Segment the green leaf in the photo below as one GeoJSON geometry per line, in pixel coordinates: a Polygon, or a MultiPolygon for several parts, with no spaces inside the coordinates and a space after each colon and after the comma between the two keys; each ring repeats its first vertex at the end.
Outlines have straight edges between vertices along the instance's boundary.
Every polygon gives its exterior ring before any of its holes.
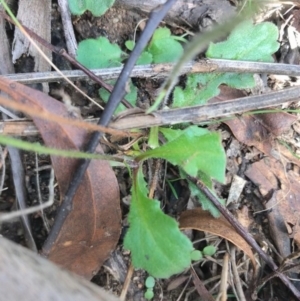
{"type": "Polygon", "coordinates": [[[148,276],[145,282],[145,286],[148,288],[153,288],[155,285],[155,280],[152,276],[148,276]]]}
{"type": "Polygon", "coordinates": [[[106,12],[113,4],[116,0],[100,0],[102,1],[96,0],[68,0],[70,10],[72,14],[76,15],[80,15],[84,13],[87,10],[91,11],[91,13],[95,16],[100,16],[106,12]]]}
{"type": "Polygon", "coordinates": [[[193,250],[191,253],[191,260],[194,261],[198,261],[203,258],[202,252],[198,250],[193,250]]]}
{"type": "Polygon", "coordinates": [[[249,20],[247,20],[234,29],[226,41],[217,43],[211,43],[206,53],[207,58],[213,58],[237,60],[253,61],[270,62],[274,62],[272,55],[274,53],[279,49],[279,43],[277,42],[278,36],[278,30],[276,26],[269,22],[265,22],[255,25],[249,20]]]}
{"type": "Polygon", "coordinates": [[[144,65],[151,64],[153,60],[153,58],[152,54],[146,51],[143,51],[141,55],[137,61],[136,65],[144,65]]]}
{"type": "Polygon", "coordinates": [[[177,60],[183,53],[183,48],[179,42],[172,36],[170,30],[165,27],[163,28],[158,28],[154,33],[150,43],[148,47],[147,46],[147,51],[151,53],[153,57],[153,63],[162,63],[173,62],[177,60]]]}
{"type": "MultiPolygon", "coordinates": [[[[254,26],[251,21],[245,21],[238,26],[230,35],[226,41],[215,44],[211,43],[206,53],[207,58],[227,59],[236,60],[254,61],[273,62],[272,55],[278,50],[279,44],[277,41],[278,35],[277,27],[271,23],[265,22],[254,26]]],[[[222,84],[226,84],[234,88],[241,89],[250,88],[254,87],[255,82],[252,74],[220,73],[208,73],[206,74],[197,74],[189,75],[187,81],[185,90],[177,86],[174,91],[174,98],[172,107],[180,107],[197,105],[206,103],[209,99],[218,95],[219,91],[218,87],[222,84]]]]}
{"type": "Polygon", "coordinates": [[[167,160],[173,164],[182,167],[185,171],[185,172],[194,177],[198,175],[199,171],[223,183],[225,180],[225,176],[226,156],[221,143],[221,139],[219,133],[206,133],[200,128],[194,126],[182,131],[182,135],[160,147],[155,149],[149,150],[137,157],[137,160],[144,160],[151,157],[162,158],[167,160]]]}
{"type": "Polygon", "coordinates": [[[152,289],[147,289],[147,290],[144,295],[145,299],[150,300],[154,297],[154,293],[152,289]]]}
{"type": "Polygon", "coordinates": [[[100,37],[97,39],[88,39],[83,41],[79,43],[77,53],[76,59],[87,68],[92,69],[112,67],[116,67],[121,66],[122,56],[123,53],[118,45],[110,43],[108,39],[104,37],[100,37]]]}
{"type": "Polygon", "coordinates": [[[159,130],[165,137],[167,140],[169,142],[177,138],[182,135],[185,131],[187,131],[192,135],[193,133],[198,136],[211,133],[210,132],[210,131],[204,128],[203,128],[196,126],[191,126],[184,130],[180,129],[176,129],[166,128],[160,127],[159,130]]]}
{"type": "Polygon", "coordinates": [[[135,45],[135,42],[132,40],[127,40],[125,43],[126,48],[131,51],[132,51],[135,45]]]}
{"type": "Polygon", "coordinates": [[[181,272],[191,264],[190,254],[193,249],[191,241],[179,230],[178,223],[172,218],[164,214],[160,208],[160,203],[156,200],[147,198],[148,191],[143,176],[141,167],[138,171],[134,176],[132,190],[132,197],[128,219],[130,226],[124,241],[124,248],[131,250],[132,261],[135,268],[140,268],[144,269],[151,275],[156,278],[168,278],[172,275],[181,272]]]}
{"type": "Polygon", "coordinates": [[[177,86],[174,91],[174,98],[172,108],[205,104],[208,100],[220,94],[218,87],[222,84],[226,84],[231,87],[239,89],[243,89],[250,88],[255,86],[255,82],[252,74],[221,73],[210,73],[206,74],[193,74],[188,76],[185,90],[177,86]]]}
{"type": "MultiPolygon", "coordinates": [[[[196,126],[191,126],[184,130],[176,129],[176,130],[168,128],[160,128],[160,130],[169,142],[175,140],[186,132],[187,132],[191,135],[199,136],[204,135],[208,135],[211,133],[206,129],[200,128],[196,126]]],[[[201,205],[203,210],[207,210],[215,217],[219,217],[220,215],[219,211],[213,204],[210,200],[208,200],[198,188],[197,186],[187,179],[190,191],[192,196],[196,197],[201,205]]],[[[211,192],[215,194],[213,190],[213,184],[211,178],[212,174],[205,173],[202,169],[199,169],[197,175],[211,191],[211,192]]],[[[222,161],[222,158],[224,158],[224,151],[221,145],[219,145],[219,155],[218,159],[222,161]]],[[[226,165],[225,158],[224,163],[220,166],[220,170],[225,176],[225,163],[226,165]]],[[[186,176],[180,167],[180,175],[182,179],[186,179],[186,176]]],[[[224,204],[224,201],[218,198],[220,203],[224,204]]]]}
{"type": "MultiPolygon", "coordinates": [[[[136,65],[144,65],[154,63],[162,63],[173,62],[177,60],[181,56],[183,52],[183,48],[177,40],[185,40],[185,39],[171,35],[171,31],[167,27],[161,28],[156,29],[149,44],[139,58],[136,65]]],[[[129,40],[125,42],[125,46],[132,51],[135,45],[134,41],[129,40]]]]}
{"type": "Polygon", "coordinates": [[[153,126],[155,127],[151,127],[150,130],[148,141],[148,145],[149,147],[154,149],[155,148],[159,147],[159,138],[158,140],[159,136],[158,138],[159,127],[157,126],[153,126]]]}
{"type": "Polygon", "coordinates": [[[217,250],[215,246],[209,245],[210,246],[206,246],[202,251],[203,254],[207,256],[212,256],[216,253],[216,249],[217,250]]]}
{"type": "Polygon", "coordinates": [[[86,1],[84,0],[68,0],[69,8],[72,14],[76,15],[80,15],[84,13],[87,9],[86,1]]]}
{"type": "MultiPolygon", "coordinates": [[[[136,85],[135,87],[130,79],[129,86],[129,91],[124,98],[130,103],[134,106],[136,106],[137,96],[137,90],[136,85]]],[[[99,92],[99,95],[104,102],[107,103],[110,95],[110,92],[109,92],[103,88],[100,88],[98,92],[99,92]]],[[[127,109],[123,104],[119,104],[115,112],[115,114],[117,114],[127,109]]],[[[109,84],[114,85],[115,83],[115,81],[109,81],[109,84]]]]}

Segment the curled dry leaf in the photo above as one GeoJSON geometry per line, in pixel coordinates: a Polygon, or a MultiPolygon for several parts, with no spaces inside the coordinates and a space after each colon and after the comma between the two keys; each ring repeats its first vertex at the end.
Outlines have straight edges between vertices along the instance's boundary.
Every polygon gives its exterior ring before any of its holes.
{"type": "MultiPolygon", "coordinates": [[[[88,279],[92,278],[115,247],[119,238],[121,227],[121,214],[119,202],[119,190],[117,181],[113,171],[106,161],[92,160],[73,200],[73,209],[66,219],[56,238],[55,243],[49,247],[44,248],[42,253],[52,261],[69,270],[88,279]]],[[[41,92],[11,81],[1,78],[0,83],[0,89],[12,97],[15,102],[28,105],[32,110],[36,109],[66,117],[72,118],[72,112],[68,111],[62,103],[41,92]]],[[[55,148],[80,150],[89,137],[86,131],[73,126],[51,122],[33,116],[33,120],[40,132],[46,146],[55,148]]],[[[77,166],[77,160],[55,156],[51,156],[52,163],[59,186],[61,196],[63,197],[73,176],[77,166]]],[[[96,151],[103,153],[100,145],[96,151]]]]}
{"type": "Polygon", "coordinates": [[[221,237],[231,242],[245,253],[251,260],[255,269],[256,267],[256,262],[251,248],[247,242],[243,239],[229,223],[224,217],[215,218],[208,213],[200,208],[185,211],[180,217],[179,222],[181,229],[190,229],[207,232],[221,237]]]}

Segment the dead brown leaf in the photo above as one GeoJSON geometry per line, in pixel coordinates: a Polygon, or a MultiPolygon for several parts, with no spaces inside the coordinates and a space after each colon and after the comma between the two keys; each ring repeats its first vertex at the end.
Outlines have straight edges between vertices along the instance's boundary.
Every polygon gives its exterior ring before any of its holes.
{"type": "Polygon", "coordinates": [[[190,229],[207,232],[221,237],[231,242],[244,252],[251,260],[253,264],[254,268],[256,268],[256,264],[255,260],[254,255],[251,248],[248,244],[236,231],[229,223],[224,217],[216,218],[212,217],[208,212],[204,211],[200,208],[196,208],[196,209],[184,211],[179,220],[181,230],[182,229],[190,229]]]}
{"type": "Polygon", "coordinates": [[[290,128],[291,124],[297,120],[296,116],[282,112],[272,113],[245,116],[231,120],[225,121],[225,122],[230,128],[235,137],[241,142],[249,146],[254,146],[258,149],[264,153],[268,155],[272,155],[272,151],[277,147],[275,147],[274,138],[290,128]]]}
{"type": "MultiPolygon", "coordinates": [[[[273,190],[277,190],[278,188],[278,182],[277,178],[272,171],[269,165],[270,160],[273,160],[270,158],[264,158],[264,159],[256,162],[250,165],[250,167],[245,171],[245,175],[255,184],[257,185],[259,189],[261,194],[265,197],[266,196],[273,190]]],[[[282,171],[282,166],[279,161],[276,165],[278,165],[278,171],[279,173],[281,169],[282,171]]]]}
{"type": "Polygon", "coordinates": [[[250,227],[253,222],[253,218],[250,216],[249,215],[249,211],[248,207],[244,205],[241,209],[237,209],[236,212],[237,219],[244,228],[249,229],[250,229],[250,227]]]}
{"type": "MultiPolygon", "coordinates": [[[[228,125],[236,139],[249,146],[253,146],[265,154],[273,156],[274,154],[274,149],[277,149],[277,144],[274,140],[274,138],[282,134],[286,131],[290,129],[291,125],[297,120],[297,116],[283,112],[278,112],[274,113],[269,113],[250,115],[237,116],[237,118],[225,121],[223,122],[228,125]]],[[[212,101],[224,101],[237,98],[244,96],[243,92],[226,86],[220,86],[221,94],[212,101]]]]}
{"type": "MultiPolygon", "coordinates": [[[[48,249],[44,249],[42,253],[52,261],[69,270],[88,279],[92,278],[115,247],[119,238],[121,227],[121,214],[119,200],[119,187],[114,173],[107,161],[92,160],[86,173],[73,200],[73,208],[57,236],[54,244],[48,249]]],[[[80,150],[87,141],[89,135],[85,130],[69,125],[56,123],[32,115],[33,121],[39,130],[46,145],[55,148],[80,150]]],[[[15,102],[26,105],[31,108],[36,108],[58,116],[71,118],[71,114],[62,103],[40,92],[25,86],[5,80],[5,82],[0,81],[0,88],[12,97],[15,102]]],[[[78,161],[73,159],[51,156],[52,163],[59,186],[61,197],[64,196],[76,169],[78,161]]],[[[99,145],[97,151],[103,153],[99,145]]]]}
{"type": "Polygon", "coordinates": [[[186,276],[182,275],[180,276],[179,276],[174,279],[169,283],[167,287],[167,291],[170,291],[176,289],[181,285],[186,282],[189,278],[189,276],[186,276]]]}
{"type": "MultiPolygon", "coordinates": [[[[61,116],[44,109],[42,106],[38,106],[32,102],[27,103],[27,92],[22,90],[21,85],[8,79],[4,77],[0,77],[0,89],[15,99],[19,98],[23,101],[16,102],[18,103],[11,102],[8,98],[0,97],[0,104],[13,110],[22,112],[32,117],[36,117],[44,119],[52,122],[61,123],[81,128],[91,132],[96,131],[102,131],[102,132],[123,137],[134,136],[139,136],[132,133],[111,128],[105,127],[99,125],[86,122],[80,119],[76,119],[70,106],[70,110],[66,111],[67,114],[61,116]],[[15,92],[15,88],[17,88],[19,92],[15,92]]],[[[39,97],[43,99],[47,99],[48,102],[52,102],[56,103],[56,99],[53,98],[37,90],[33,90],[35,97],[39,97]]]]}
{"type": "Polygon", "coordinates": [[[252,164],[245,173],[248,178],[259,187],[260,192],[265,196],[273,189],[274,192],[266,205],[266,209],[273,209],[268,213],[269,217],[270,228],[273,234],[273,238],[278,248],[283,256],[288,256],[287,247],[282,246],[284,241],[286,241],[290,247],[289,239],[283,238],[284,235],[294,239],[299,248],[300,245],[300,219],[299,215],[300,209],[300,177],[298,173],[293,171],[294,170],[285,171],[281,162],[269,157],[252,164]]]}

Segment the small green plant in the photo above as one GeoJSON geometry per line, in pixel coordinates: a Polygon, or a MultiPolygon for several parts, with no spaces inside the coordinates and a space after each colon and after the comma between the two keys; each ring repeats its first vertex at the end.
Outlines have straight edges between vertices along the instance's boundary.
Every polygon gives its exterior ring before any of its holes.
{"type": "Polygon", "coordinates": [[[100,16],[103,14],[114,4],[115,0],[100,0],[102,1],[96,0],[68,0],[69,7],[72,14],[76,15],[80,15],[84,13],[87,10],[91,11],[94,16],[100,16]]]}
{"type": "MultiPolygon", "coordinates": [[[[193,250],[190,254],[190,259],[193,261],[198,261],[202,259],[203,259],[204,256],[212,256],[216,253],[216,249],[214,246],[210,245],[208,246],[207,246],[201,251],[197,250],[193,250]]],[[[150,276],[148,276],[145,281],[145,283],[146,291],[144,295],[145,299],[150,300],[154,297],[154,293],[153,289],[155,285],[155,281],[154,277],[150,276]]]]}
{"type": "MultiPolygon", "coordinates": [[[[96,39],[86,39],[79,43],[76,58],[81,64],[90,69],[104,68],[113,67],[117,67],[121,66],[124,58],[127,58],[127,54],[122,51],[120,47],[116,44],[112,44],[106,37],[100,37],[96,39]]],[[[130,79],[128,87],[128,92],[125,97],[125,99],[135,106],[137,98],[137,89],[130,79]]],[[[99,88],[99,95],[105,103],[106,101],[107,103],[110,93],[102,88],[99,88]]],[[[117,109],[115,113],[119,113],[125,109],[124,105],[120,104],[117,109]]],[[[110,81],[109,84],[114,84],[116,81],[110,81]]]]}
{"type": "MultiPolygon", "coordinates": [[[[141,167],[133,173],[132,198],[131,200],[130,211],[128,218],[130,226],[124,241],[124,246],[131,251],[133,264],[135,267],[144,269],[151,275],[157,278],[167,278],[174,274],[179,273],[190,265],[192,253],[194,249],[190,240],[179,230],[177,222],[172,218],[166,215],[161,211],[159,201],[148,198],[148,191],[141,167]]],[[[165,144],[154,149],[151,149],[138,155],[136,159],[139,162],[152,158],[162,158],[179,167],[183,172],[193,176],[199,176],[199,173],[204,174],[221,182],[225,181],[225,168],[226,158],[224,150],[221,143],[221,139],[219,133],[212,133],[205,129],[200,128],[196,126],[191,126],[184,130],[174,130],[168,129],[167,134],[169,141],[165,144]]]]}
{"type": "MultiPolygon", "coordinates": [[[[86,39],[79,43],[77,53],[76,59],[86,67],[92,69],[112,67],[118,67],[122,65],[122,61],[128,56],[118,45],[110,43],[108,39],[104,37],[100,37],[96,39],[86,39]]],[[[154,33],[150,43],[142,54],[137,63],[140,64],[161,63],[172,62],[176,61],[183,53],[183,47],[177,40],[184,41],[184,38],[173,36],[168,28],[158,28],[154,33]]],[[[129,91],[125,97],[132,105],[136,105],[137,95],[137,90],[130,80],[129,91]]],[[[101,87],[99,94],[103,101],[107,102],[110,93],[101,87]]],[[[126,41],[126,46],[130,51],[134,46],[134,41],[126,41]]],[[[115,112],[118,113],[126,109],[124,105],[120,104],[115,112]]],[[[113,84],[114,80],[109,83],[113,84]]]]}
{"type": "MultiPolygon", "coordinates": [[[[251,61],[270,62],[274,61],[272,55],[279,49],[279,43],[277,42],[278,34],[277,28],[274,24],[267,22],[255,25],[250,21],[246,21],[238,26],[230,35],[226,41],[218,43],[211,43],[206,53],[207,58],[238,60],[251,61]]],[[[252,74],[242,73],[244,74],[230,73],[206,73],[204,74],[197,74],[189,75],[187,81],[185,90],[177,86],[174,91],[174,97],[172,107],[180,107],[204,104],[211,98],[219,94],[219,85],[224,84],[239,89],[254,88],[255,82],[252,74]]]]}
{"type": "MultiPolygon", "coordinates": [[[[174,274],[182,271],[189,266],[192,260],[199,260],[204,256],[212,256],[217,250],[212,246],[208,246],[201,251],[194,250],[192,243],[180,230],[176,220],[163,213],[160,207],[160,202],[148,197],[148,189],[142,170],[143,161],[153,158],[161,158],[178,167],[181,177],[187,179],[186,174],[195,177],[200,177],[209,189],[213,190],[213,179],[224,184],[225,178],[226,155],[222,146],[220,134],[212,132],[197,126],[188,126],[182,129],[157,128],[152,133],[151,141],[152,149],[141,152],[137,146],[134,161],[140,165],[133,170],[132,199],[128,218],[130,226],[124,241],[124,246],[131,251],[133,264],[137,268],[143,268],[151,275],[158,278],[167,278],[174,274]],[[162,145],[158,142],[159,132],[163,135],[167,142],[162,145]]],[[[271,56],[278,48],[277,37],[278,33],[276,27],[269,23],[263,23],[255,26],[248,21],[238,27],[227,40],[221,43],[211,44],[207,52],[207,57],[250,60],[271,61],[271,56]]],[[[173,106],[183,106],[204,103],[211,97],[219,93],[218,86],[222,83],[241,88],[253,86],[254,82],[251,75],[236,76],[232,74],[214,74],[189,76],[185,89],[175,88],[173,106]]],[[[119,46],[112,44],[105,38],[99,38],[95,40],[90,39],[80,43],[76,58],[89,68],[99,68],[120,66],[124,56],[119,46]]],[[[155,33],[143,55],[154,62],[174,61],[182,51],[181,46],[171,34],[168,29],[158,29],[155,33]],[[170,57],[166,56],[166,50],[173,47],[170,57]]],[[[0,143],[38,152],[76,158],[113,159],[109,156],[46,148],[38,144],[31,144],[0,135],[0,143]]],[[[100,6],[99,1],[70,1],[70,8],[75,13],[80,14],[89,9],[96,15],[101,14],[115,1],[102,1],[100,6]]],[[[210,211],[215,216],[219,215],[217,211],[193,184],[189,182],[189,186],[193,195],[198,197],[203,207],[210,211]]],[[[147,299],[153,298],[154,278],[147,279],[146,287],[148,292],[147,299]]],[[[129,42],[127,46],[132,47],[133,43],[129,42]]]]}
{"type": "Polygon", "coordinates": [[[146,278],[145,285],[147,289],[144,295],[145,299],[150,300],[154,297],[154,294],[153,289],[155,285],[155,279],[151,276],[149,276],[146,278]]]}
{"type": "Polygon", "coordinates": [[[216,252],[216,247],[212,246],[213,245],[209,245],[205,247],[202,251],[203,255],[206,256],[213,256],[216,252]]]}
{"type": "Polygon", "coordinates": [[[198,261],[203,258],[202,252],[198,250],[193,250],[191,254],[191,260],[194,261],[198,261]]]}
{"type": "MultiPolygon", "coordinates": [[[[179,41],[185,42],[184,38],[171,35],[171,31],[167,27],[163,27],[155,30],[155,31],[150,42],[146,48],[137,62],[138,65],[156,63],[163,63],[174,62],[181,56],[183,52],[183,48],[179,41]]],[[[125,43],[126,48],[130,50],[134,49],[135,42],[130,40],[125,43]]]]}
{"type": "Polygon", "coordinates": [[[122,61],[126,56],[126,55],[117,44],[110,43],[108,39],[104,37],[100,37],[96,39],[87,39],[80,42],[78,46],[77,54],[76,59],[87,68],[92,69],[112,67],[118,67],[122,65],[122,61]]]}
{"type": "MultiPolygon", "coordinates": [[[[141,268],[145,270],[152,276],[158,278],[167,278],[174,274],[181,272],[190,265],[192,260],[198,260],[207,255],[212,256],[216,251],[213,246],[206,247],[202,252],[194,250],[192,243],[180,230],[176,221],[162,212],[159,201],[149,198],[147,185],[142,170],[142,162],[151,158],[161,158],[178,167],[181,178],[187,179],[192,194],[198,198],[203,208],[210,211],[217,218],[219,212],[194,184],[188,181],[187,176],[200,177],[207,186],[213,193],[213,179],[224,184],[225,178],[226,156],[221,141],[220,134],[195,126],[188,126],[182,129],[156,128],[151,131],[149,142],[152,149],[142,152],[135,146],[135,160],[140,166],[132,171],[132,196],[128,220],[130,226],[124,240],[124,247],[131,251],[132,261],[135,268],[141,268]],[[163,135],[167,142],[161,146],[158,140],[159,133],[163,135]]],[[[238,26],[231,34],[226,41],[210,45],[206,53],[208,58],[218,58],[240,60],[272,61],[272,55],[278,48],[277,38],[278,34],[277,29],[273,24],[267,22],[254,26],[249,20],[238,26]]],[[[253,76],[249,74],[217,73],[208,73],[210,74],[189,75],[184,89],[179,87],[175,88],[172,106],[177,107],[204,104],[210,98],[219,94],[218,86],[223,83],[236,88],[247,88],[255,86],[253,76]]],[[[104,37],[99,39],[83,41],[79,45],[77,59],[90,68],[96,68],[120,65],[125,55],[118,46],[110,44],[104,37]]],[[[172,36],[168,28],[160,28],[155,31],[152,39],[139,59],[139,63],[151,63],[174,62],[183,54],[183,49],[178,40],[183,39],[172,36]]],[[[149,286],[145,295],[148,300],[153,297],[153,289],[149,286]]],[[[134,49],[134,41],[127,41],[125,46],[130,50],[134,49]]],[[[99,91],[102,99],[107,99],[108,94],[104,95],[103,89],[99,91]]]]}
{"type": "Polygon", "coordinates": [[[208,245],[201,251],[197,250],[193,250],[191,254],[191,258],[193,261],[197,261],[202,260],[204,256],[213,256],[216,252],[216,247],[212,245],[208,245]]]}

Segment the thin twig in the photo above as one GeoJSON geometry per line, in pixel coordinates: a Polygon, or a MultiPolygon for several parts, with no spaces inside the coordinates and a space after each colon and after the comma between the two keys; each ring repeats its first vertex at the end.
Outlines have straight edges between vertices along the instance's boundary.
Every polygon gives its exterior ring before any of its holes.
{"type": "Polygon", "coordinates": [[[191,273],[194,284],[197,291],[200,297],[207,301],[214,301],[214,299],[210,292],[207,290],[204,284],[198,276],[194,269],[192,265],[191,264],[190,269],[191,273]]]}
{"type": "MultiPolygon", "coordinates": [[[[245,61],[210,59],[204,59],[206,60],[193,61],[184,65],[179,74],[193,73],[226,72],[271,74],[293,76],[300,76],[300,70],[299,65],[294,65],[278,63],[269,63],[245,61]]],[[[6,75],[9,79],[26,84],[63,81],[64,77],[55,71],[49,72],[40,72],[30,73],[10,74],[6,75]]],[[[174,65],[169,63],[162,64],[144,65],[135,66],[130,74],[130,77],[146,78],[151,77],[159,77],[159,78],[168,76],[174,65]]],[[[113,67],[115,68],[98,69],[94,69],[91,71],[95,77],[91,77],[96,82],[97,77],[101,76],[102,80],[109,80],[118,78],[123,68],[124,67],[113,67]]],[[[90,78],[91,74],[88,74],[80,70],[66,70],[61,73],[66,77],[73,81],[80,80],[84,80],[90,78]]],[[[98,80],[98,84],[103,85],[98,80]]]]}
{"type": "Polygon", "coordinates": [[[42,210],[53,205],[54,201],[54,172],[52,168],[50,175],[49,186],[49,194],[48,201],[40,205],[35,206],[21,210],[13,212],[5,213],[1,213],[0,216],[0,222],[7,221],[20,216],[25,216],[32,213],[42,210]]]}
{"type": "Polygon", "coordinates": [[[73,57],[76,57],[77,43],[75,36],[74,30],[71,19],[71,14],[69,9],[68,2],[67,0],[58,0],[58,4],[60,8],[61,18],[63,26],[64,34],[65,39],[69,55],[73,57]]]}
{"type": "MultiPolygon", "coordinates": [[[[248,112],[252,114],[257,114],[250,111],[268,108],[288,102],[294,101],[299,99],[300,91],[300,87],[283,89],[282,91],[268,93],[263,95],[251,96],[217,103],[185,108],[156,111],[152,114],[147,115],[143,113],[129,115],[121,119],[117,119],[109,124],[110,128],[125,130],[136,128],[140,129],[155,126],[162,126],[178,124],[188,122],[192,122],[196,124],[205,123],[214,118],[237,118],[233,115],[248,112]]],[[[9,135],[24,136],[31,136],[38,135],[39,132],[31,121],[19,119],[21,120],[8,121],[0,122],[0,133],[9,135]]],[[[92,119],[86,119],[85,121],[89,123],[97,123],[99,119],[96,118],[92,119]]]]}
{"type": "Polygon", "coordinates": [[[0,196],[2,193],[3,189],[5,180],[6,166],[5,160],[7,156],[7,148],[4,149],[4,151],[0,145],[1,161],[0,166],[1,170],[0,185],[0,196]]]}
{"type": "MultiPolygon", "coordinates": [[[[99,120],[98,125],[107,126],[111,119],[115,110],[125,95],[126,84],[130,74],[137,60],[150,39],[155,29],[166,14],[172,5],[177,0],[168,0],[162,5],[160,9],[153,11],[150,16],[145,28],[139,40],[136,44],[117,81],[100,120],[99,120]]],[[[72,200],[78,188],[89,165],[90,161],[86,159],[84,160],[80,160],[72,181],[69,186],[56,216],[55,222],[43,247],[45,254],[51,248],[54,243],[57,236],[67,217],[72,210],[72,200]]],[[[93,153],[97,146],[102,135],[102,132],[94,132],[91,137],[85,149],[86,152],[93,153]]]]}
{"type": "Polygon", "coordinates": [[[238,296],[237,296],[239,301],[246,301],[245,295],[243,290],[238,271],[236,263],[236,247],[232,245],[230,247],[230,256],[232,272],[233,272],[234,283],[238,296]]]}
{"type": "MultiPolygon", "coordinates": [[[[17,206],[21,211],[26,210],[27,204],[27,193],[25,185],[25,174],[23,165],[23,161],[21,157],[21,151],[13,147],[8,146],[7,148],[10,156],[12,175],[15,191],[16,196],[17,206]]],[[[32,234],[31,227],[29,219],[27,215],[21,215],[21,218],[24,231],[24,235],[26,244],[32,251],[37,252],[37,248],[34,240],[32,234]]]]}
{"type": "MultiPolygon", "coordinates": [[[[162,161],[163,160],[157,159],[156,160],[154,168],[154,173],[151,179],[150,190],[149,188],[149,193],[148,197],[151,199],[154,198],[154,194],[157,188],[159,181],[159,173],[161,169],[162,161]]],[[[148,167],[151,168],[151,166],[148,167]]]]}
{"type": "Polygon", "coordinates": [[[229,254],[226,252],[223,259],[223,265],[221,277],[220,289],[219,296],[221,298],[216,300],[225,301],[227,300],[227,296],[228,278],[229,260],[229,254]]]}
{"type": "Polygon", "coordinates": [[[263,251],[252,236],[240,223],[227,209],[227,208],[223,206],[213,194],[205,185],[202,181],[196,178],[186,174],[186,177],[197,186],[200,191],[214,204],[221,213],[235,229],[247,242],[270,267],[282,281],[300,301],[300,293],[290,280],[283,274],[277,270],[278,268],[272,258],[263,251]]]}
{"type": "MultiPolygon", "coordinates": [[[[35,158],[36,172],[35,170],[36,176],[36,183],[38,198],[40,206],[41,205],[43,204],[41,191],[40,186],[39,172],[38,157],[37,153],[35,153],[35,158]]],[[[43,209],[41,209],[41,216],[44,224],[45,230],[46,228],[47,233],[49,233],[50,229],[49,223],[46,217],[43,209]]]]}
{"type": "MultiPolygon", "coordinates": [[[[49,43],[24,25],[22,25],[24,30],[31,38],[36,40],[39,43],[48,49],[57,54],[60,55],[66,59],[77,68],[79,69],[94,81],[100,85],[105,89],[110,92],[112,92],[113,87],[110,85],[106,83],[98,76],[98,77],[91,71],[78,62],[76,59],[67,53],[65,49],[53,46],[53,45],[49,43]]],[[[0,11],[0,16],[1,16],[11,23],[15,25],[16,25],[14,21],[4,13],[0,11]]],[[[123,99],[122,98],[122,102],[127,108],[131,108],[132,106],[127,100],[123,99]]],[[[61,71],[55,73],[60,74],[61,78],[64,78],[61,71]]],[[[85,96],[93,102],[95,101],[86,95],[85,96]]],[[[80,89],[79,92],[84,94],[80,89]]],[[[74,87],[78,89],[76,86],[74,87]]]]}
{"type": "Polygon", "coordinates": [[[176,300],[176,301],[180,301],[180,300],[187,288],[192,279],[192,276],[190,275],[187,281],[179,295],[176,300]]]}
{"type": "Polygon", "coordinates": [[[299,99],[300,91],[300,87],[295,87],[276,92],[236,99],[217,103],[191,107],[158,111],[148,115],[142,114],[137,114],[123,118],[110,125],[117,129],[126,128],[139,128],[163,125],[170,125],[188,122],[198,124],[213,118],[229,116],[233,114],[237,114],[278,105],[290,101],[299,99]]]}
{"type": "MultiPolygon", "coordinates": [[[[10,156],[12,176],[15,190],[17,207],[22,211],[22,210],[26,209],[27,205],[27,191],[25,185],[25,174],[23,165],[23,161],[21,157],[21,151],[13,147],[8,146],[7,149],[10,156]]],[[[21,215],[21,220],[26,244],[32,251],[37,252],[37,248],[32,234],[30,221],[27,215],[21,215]]],[[[7,120],[7,116],[4,114],[2,114],[3,118],[7,120]]],[[[3,164],[2,171],[5,172],[5,164],[3,164]]],[[[2,189],[2,182],[1,184],[1,191],[2,189]]],[[[1,156],[3,155],[1,151],[1,156]]],[[[5,159],[2,157],[3,160],[5,159]]],[[[4,178],[1,179],[4,180],[4,178]]]]}
{"type": "Polygon", "coordinates": [[[126,300],[126,296],[129,288],[132,276],[134,271],[134,268],[131,262],[130,265],[128,269],[127,273],[123,286],[122,291],[120,295],[120,299],[121,301],[125,301],[126,300]]]}

